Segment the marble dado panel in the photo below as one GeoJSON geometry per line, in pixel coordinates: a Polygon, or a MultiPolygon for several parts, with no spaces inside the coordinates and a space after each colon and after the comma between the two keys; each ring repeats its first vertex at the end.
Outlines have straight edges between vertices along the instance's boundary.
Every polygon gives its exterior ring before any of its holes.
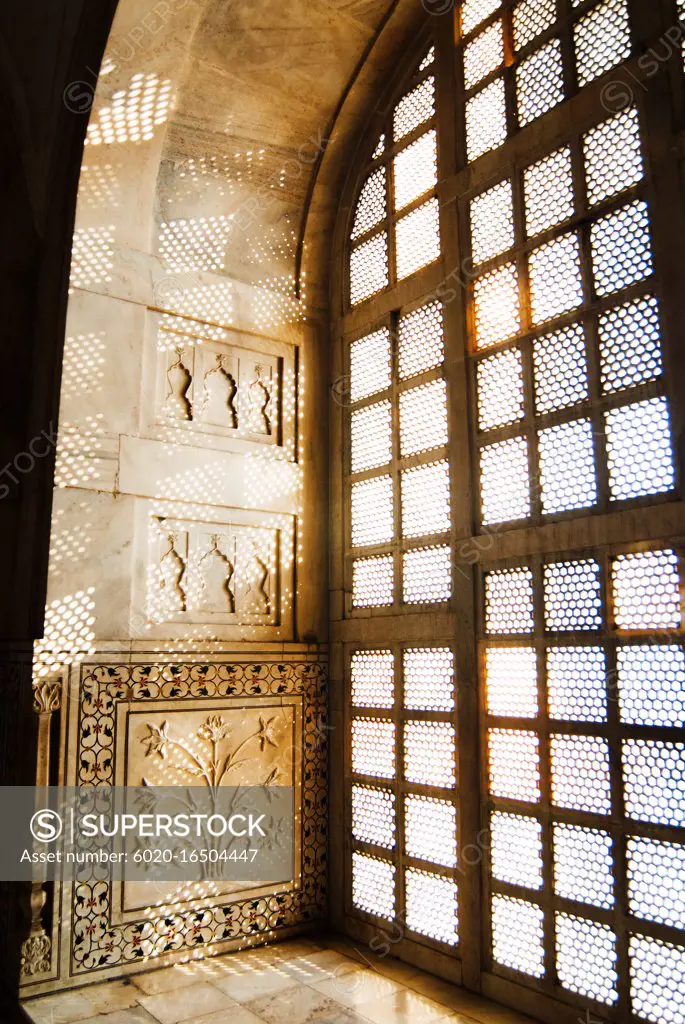
{"type": "Polygon", "coordinates": [[[184,506],[146,502],[138,510],[136,526],[136,569],[133,582],[132,612],[139,618],[139,609],[145,608],[145,636],[163,639],[198,638],[232,640],[271,640],[292,638],[294,567],[294,517],[240,509],[214,510],[211,518],[184,513],[184,506]]]}
{"type": "MultiPolygon", "coordinates": [[[[245,698],[223,695],[214,699],[152,700],[139,704],[117,702],[115,722],[115,785],[120,786],[286,786],[294,788],[296,821],[301,817],[301,788],[303,705],[297,696],[268,695],[245,698]]],[[[299,884],[301,876],[300,835],[295,835],[294,875],[290,883],[212,881],[210,869],[206,883],[191,886],[155,882],[156,900],[172,904],[177,912],[183,905],[192,910],[201,897],[203,907],[221,905],[226,897],[275,895],[299,884]]],[[[150,882],[124,881],[114,883],[113,923],[134,922],[149,906],[150,882]]]]}
{"type": "Polygon", "coordinates": [[[25,995],[82,984],[92,977],[115,977],[201,955],[213,955],[281,934],[323,918],[326,905],[326,838],[327,818],[325,665],[305,656],[278,661],[266,654],[263,660],[233,661],[224,656],[209,662],[91,662],[72,667],[64,703],[64,777],[66,784],[107,787],[127,784],[202,785],[212,781],[212,739],[216,739],[229,766],[219,785],[254,784],[294,785],[296,794],[296,850],[294,876],[290,883],[260,887],[257,883],[231,887],[207,883],[173,888],[155,883],[106,883],[93,877],[56,893],[53,914],[53,980],[33,978],[25,986],[25,995]],[[199,761],[207,761],[207,777],[190,776],[184,748],[190,745],[199,761]]]}
{"type": "Polygon", "coordinates": [[[247,337],[201,321],[174,315],[152,313],[147,345],[154,339],[154,359],[147,358],[143,386],[144,400],[141,404],[145,417],[141,425],[141,435],[188,444],[215,447],[230,451],[247,452],[266,446],[276,457],[295,460],[295,350],[293,346],[263,338],[247,337]]]}

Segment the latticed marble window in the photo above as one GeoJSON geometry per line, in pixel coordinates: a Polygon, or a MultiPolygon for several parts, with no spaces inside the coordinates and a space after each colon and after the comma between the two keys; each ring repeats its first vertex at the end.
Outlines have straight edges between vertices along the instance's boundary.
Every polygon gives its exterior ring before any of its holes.
{"type": "MultiPolygon", "coordinates": [[[[648,550],[596,554],[582,559],[547,559],[514,569],[486,572],[483,596],[488,728],[488,798],[494,806],[491,816],[493,961],[538,979],[544,951],[554,933],[555,966],[563,988],[609,1006],[618,1002],[617,948],[623,931],[597,917],[598,909],[616,907],[618,886],[629,896],[632,914],[646,922],[662,922],[681,929],[684,922],[681,896],[685,851],[681,835],[685,789],[685,746],[682,731],[685,720],[685,653],[683,649],[680,595],[685,583],[683,560],[671,549],[653,546],[648,550]],[[617,874],[618,836],[626,836],[629,875],[617,874]],[[512,608],[526,601],[532,589],[533,618],[513,615],[512,608]],[[548,869],[542,868],[540,835],[552,851],[548,869]],[[518,947],[507,937],[516,920],[524,930],[518,947]],[[659,841],[644,833],[642,822],[659,827],[659,841]],[[625,820],[617,834],[616,813],[625,806],[625,820]],[[644,731],[655,726],[667,728],[659,735],[644,731]],[[541,913],[547,906],[554,910],[554,921],[541,913]],[[611,727],[620,715],[621,730],[611,727]]],[[[642,986],[642,968],[637,953],[628,964],[633,986],[642,986]]],[[[669,981],[663,974],[653,980],[656,993],[669,981]]],[[[644,949],[637,933],[630,940],[635,951],[644,949]]]]}
{"type": "Polygon", "coordinates": [[[644,168],[639,111],[632,106],[576,135],[567,144],[517,171],[517,188],[510,177],[473,197],[467,205],[475,270],[471,290],[475,384],[477,406],[481,522],[487,526],[565,513],[599,511],[626,500],[673,492],[675,477],[669,404],[664,392],[661,319],[655,279],[651,234],[651,209],[644,168]],[[580,232],[566,226],[576,215],[587,218],[588,230],[580,232]]]}
{"type": "Polygon", "coordinates": [[[419,941],[431,940],[448,948],[457,946],[459,939],[457,776],[457,731],[453,721],[456,704],[455,656],[451,647],[395,644],[384,650],[361,648],[352,653],[350,661],[352,714],[351,787],[349,792],[353,848],[352,909],[387,924],[402,922],[419,941]]]}
{"type": "MultiPolygon", "coordinates": [[[[349,303],[354,306],[424,269],[441,257],[438,201],[435,196],[438,177],[438,154],[436,122],[436,90],[434,51],[430,52],[418,65],[412,80],[392,110],[371,156],[371,164],[358,192],[349,230],[349,303]]],[[[476,63],[479,68],[488,55],[484,52],[476,63]]]]}
{"type": "Polygon", "coordinates": [[[449,544],[451,525],[451,497],[447,387],[443,372],[444,346],[444,320],[442,304],[432,299],[391,317],[391,325],[354,338],[349,347],[349,398],[348,418],[350,461],[348,516],[352,611],[413,605],[420,606],[449,604],[452,597],[453,561],[449,544]]]}
{"type": "Polygon", "coordinates": [[[402,931],[403,940],[441,950],[517,1009],[522,985],[533,1008],[614,1022],[685,1024],[685,736],[684,555],[680,539],[678,444],[683,415],[672,383],[685,293],[671,264],[681,265],[677,232],[683,200],[674,176],[664,200],[664,153],[678,151],[665,97],[684,69],[678,39],[658,72],[660,86],[642,90],[632,75],[646,46],[648,13],[636,0],[464,0],[430,26],[437,40],[395,90],[375,125],[347,208],[347,287],[340,292],[345,395],[340,553],[344,565],[339,634],[349,692],[346,797],[352,836],[347,897],[351,917],[402,931]]]}

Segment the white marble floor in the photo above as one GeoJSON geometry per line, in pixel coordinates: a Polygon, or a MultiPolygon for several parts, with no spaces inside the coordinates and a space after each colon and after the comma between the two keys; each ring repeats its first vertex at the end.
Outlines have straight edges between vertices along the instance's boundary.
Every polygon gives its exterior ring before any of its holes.
{"type": "Polygon", "coordinates": [[[377,959],[363,946],[344,942],[297,940],[136,975],[129,980],[96,984],[72,992],[26,1000],[23,1006],[35,1024],[235,1024],[439,1024],[531,1024],[528,1019],[465,992],[391,958],[377,959]]]}

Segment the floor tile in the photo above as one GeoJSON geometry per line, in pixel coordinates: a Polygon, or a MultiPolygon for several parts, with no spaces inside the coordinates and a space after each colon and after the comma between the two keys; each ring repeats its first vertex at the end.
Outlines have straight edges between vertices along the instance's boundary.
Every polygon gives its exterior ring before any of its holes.
{"type": "Polygon", "coordinates": [[[233,999],[240,1003],[245,1003],[281,992],[287,988],[297,984],[297,980],[276,965],[265,968],[248,970],[244,972],[225,976],[213,981],[214,985],[233,999]]]}
{"type": "Polygon", "coordinates": [[[199,1017],[193,1020],[193,1024],[263,1024],[263,1019],[257,1016],[245,1007],[237,1007],[227,1011],[220,1011],[199,1017]]]}
{"type": "Polygon", "coordinates": [[[198,983],[198,965],[194,962],[190,964],[181,964],[168,968],[164,968],[134,975],[131,980],[140,991],[147,995],[155,995],[168,992],[190,986],[198,983]]]}
{"type": "Polygon", "coordinates": [[[199,1016],[224,1009],[236,1008],[237,1003],[211,984],[199,983],[192,986],[150,996],[141,996],[140,1004],[147,1010],[162,1024],[180,1024],[180,1022],[193,1021],[199,1016]]]}
{"type": "Polygon", "coordinates": [[[353,1008],[364,1014],[365,1006],[392,995],[403,989],[397,983],[372,971],[358,968],[338,976],[315,983],[313,987],[318,991],[348,1007],[353,1008]]]}
{"type": "Polygon", "coordinates": [[[83,1024],[158,1024],[157,1020],[140,1006],[136,1006],[128,1009],[120,1010],[110,1014],[101,1015],[83,1022],[83,1024]]]}
{"type": "Polygon", "coordinates": [[[83,990],[40,997],[27,1001],[22,1005],[35,1024],[69,1024],[90,1018],[97,1015],[92,1002],[83,990]]]}
{"type": "Polygon", "coordinates": [[[98,1014],[110,1014],[115,1011],[122,1010],[135,1006],[139,999],[141,993],[137,987],[128,981],[115,981],[92,986],[86,991],[86,995],[98,1014]]]}
{"type": "Polygon", "coordinates": [[[269,997],[250,1003],[248,1008],[269,1024],[366,1024],[365,1020],[352,1010],[318,992],[314,988],[303,985],[297,985],[273,997],[269,997]]]}
{"type": "Polygon", "coordinates": [[[323,950],[311,954],[284,961],[282,966],[284,971],[299,981],[308,984],[334,977],[338,977],[349,971],[359,970],[360,964],[333,950],[323,950]]]}
{"type": "Polygon", "coordinates": [[[446,1015],[446,1009],[444,1005],[404,989],[400,990],[390,995],[365,1005],[362,1011],[363,1015],[375,1024],[435,1024],[446,1015]]]}

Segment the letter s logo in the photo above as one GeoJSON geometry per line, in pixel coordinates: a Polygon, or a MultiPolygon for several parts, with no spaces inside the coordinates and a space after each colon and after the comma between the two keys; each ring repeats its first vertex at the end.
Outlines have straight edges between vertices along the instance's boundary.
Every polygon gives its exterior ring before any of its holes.
{"type": "Polygon", "coordinates": [[[46,843],[54,842],[60,836],[63,829],[63,823],[60,815],[56,812],[48,809],[44,809],[35,813],[30,822],[30,829],[33,836],[36,841],[46,843]]]}

